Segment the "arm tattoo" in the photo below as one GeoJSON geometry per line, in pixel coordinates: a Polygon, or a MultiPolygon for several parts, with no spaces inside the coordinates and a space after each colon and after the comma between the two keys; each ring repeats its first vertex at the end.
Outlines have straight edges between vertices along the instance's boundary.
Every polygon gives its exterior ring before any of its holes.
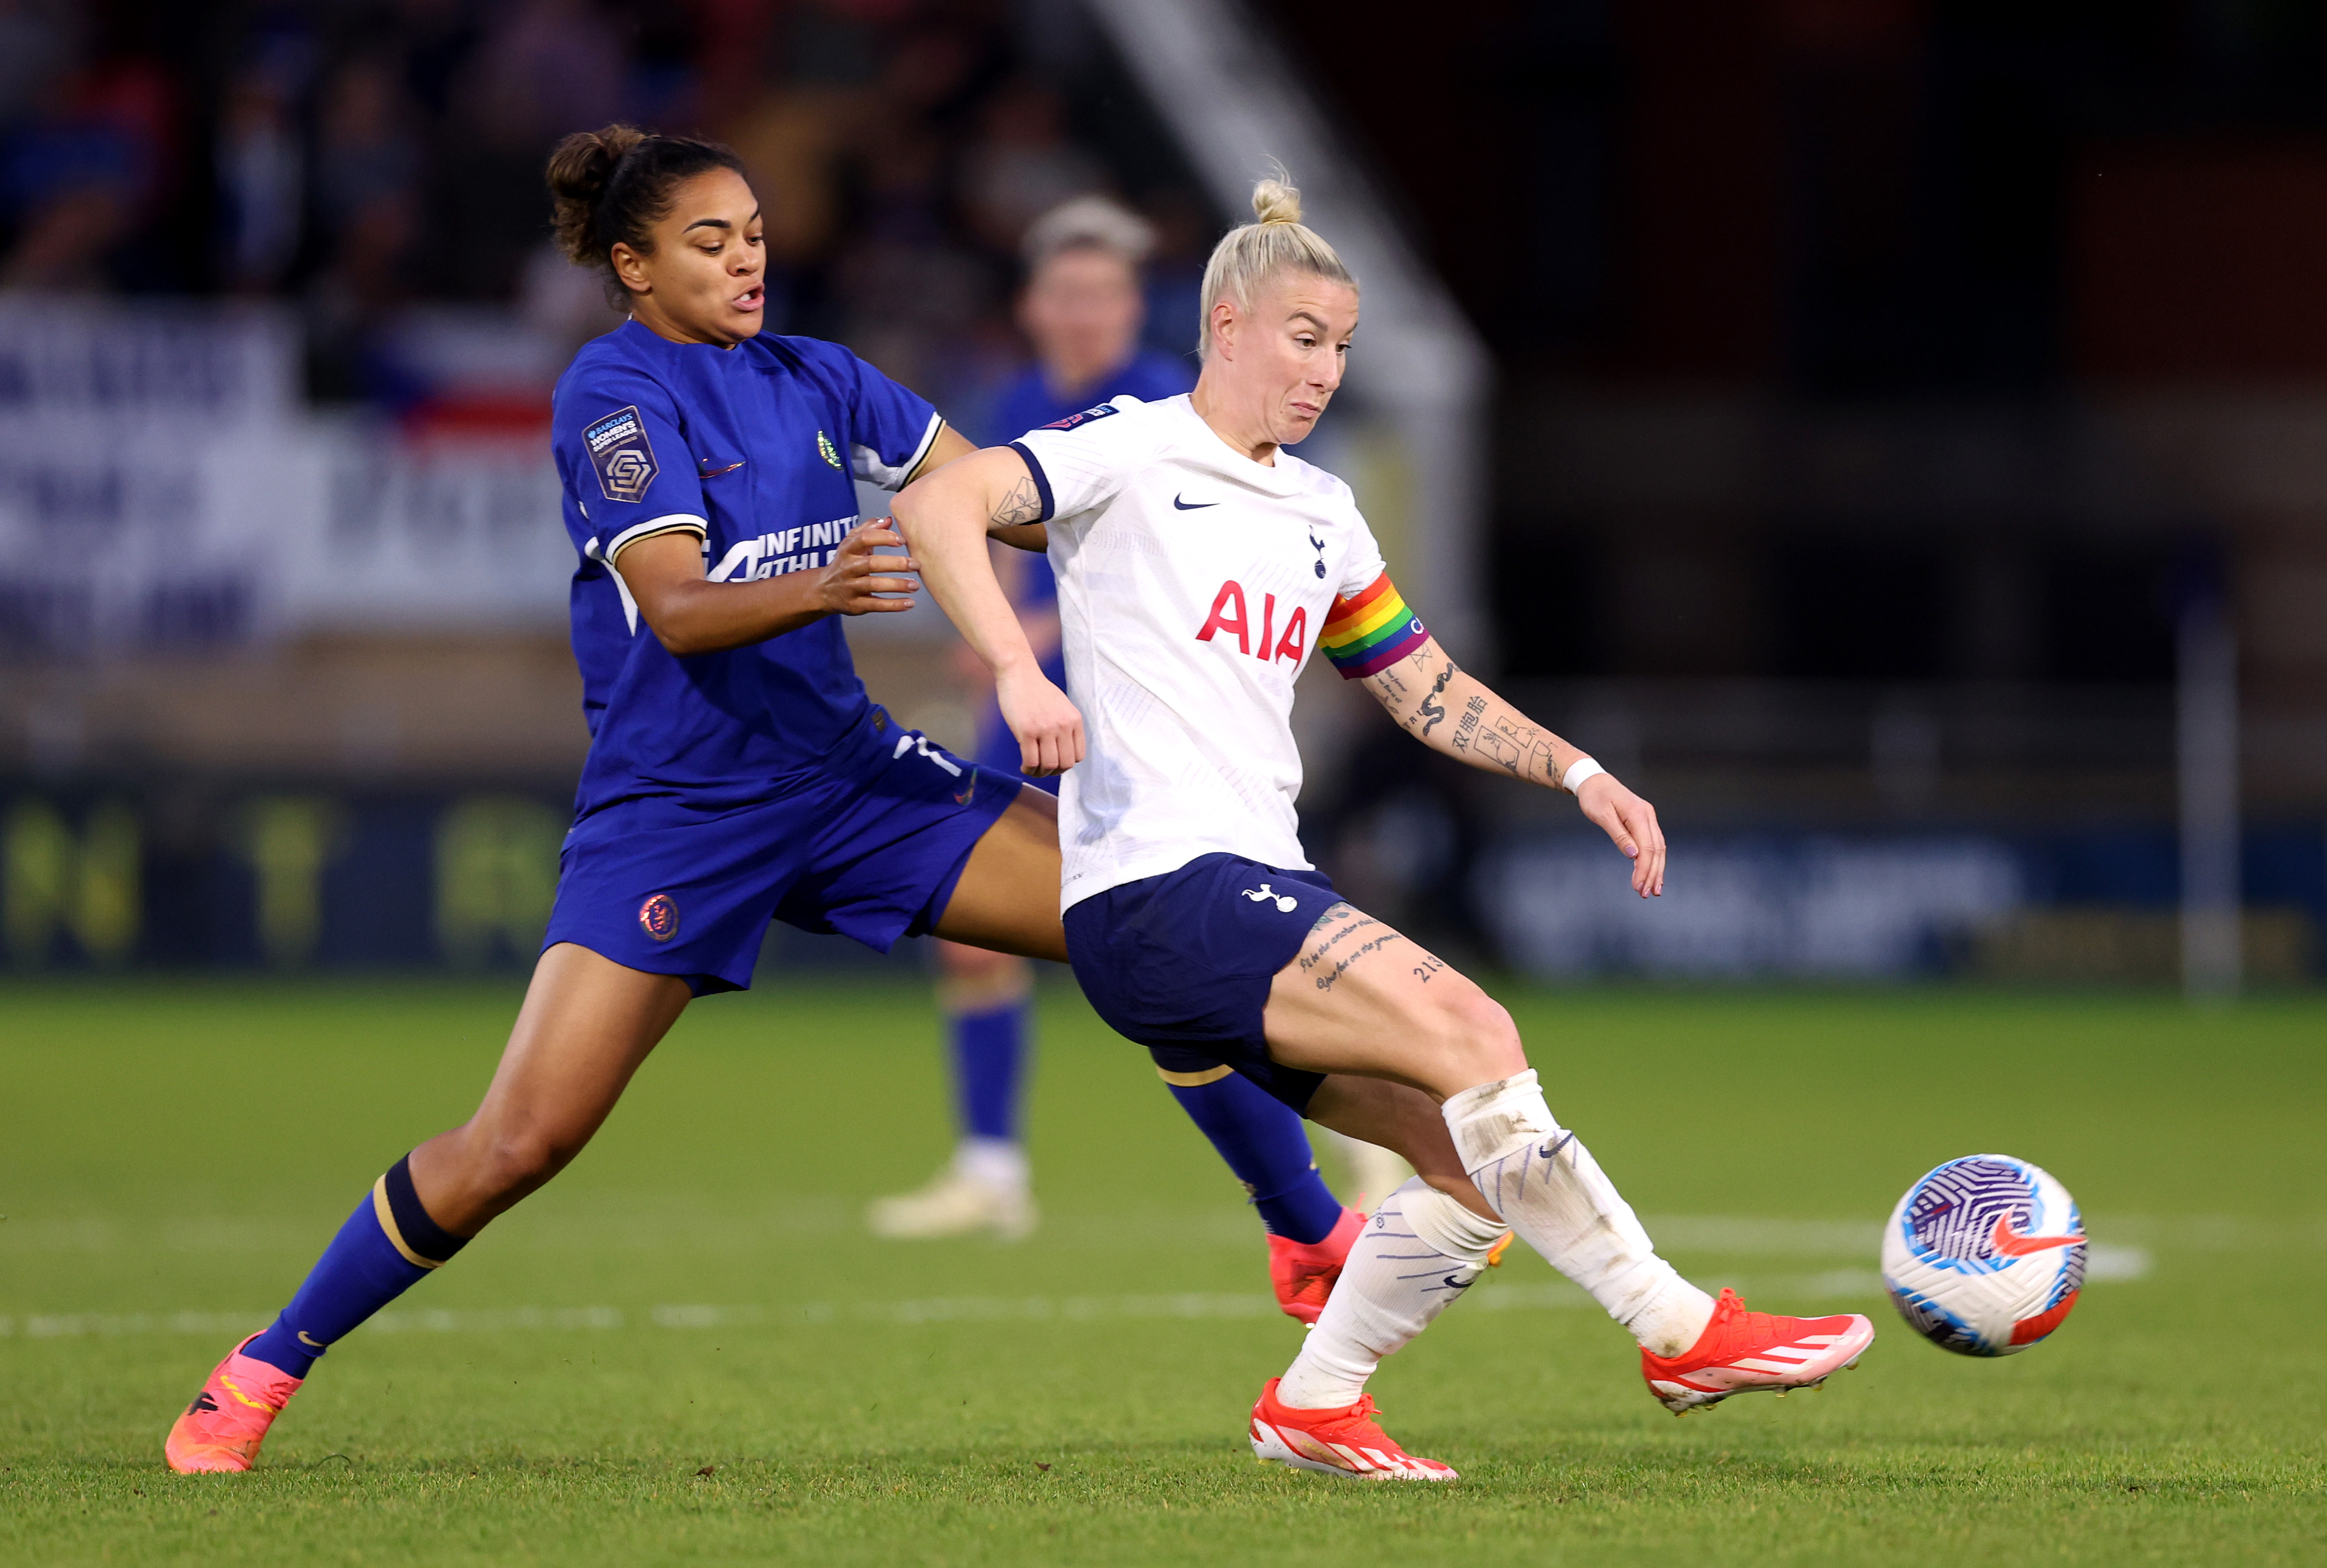
{"type": "Polygon", "coordinates": [[[1450,659],[1437,677],[1430,693],[1423,699],[1419,708],[1419,715],[1423,720],[1420,734],[1426,738],[1446,716],[1444,706],[1435,701],[1444,691],[1455,672],[1455,667],[1450,659]]]}
{"type": "Polygon", "coordinates": [[[1345,902],[1334,905],[1319,920],[1297,962],[1304,974],[1313,975],[1316,990],[1328,991],[1355,963],[1388,945],[1406,939],[1345,902]]]}
{"type": "Polygon", "coordinates": [[[1474,751],[1519,778],[1528,776],[1528,761],[1538,751],[1548,757],[1548,742],[1542,740],[1537,727],[1520,723],[1516,717],[1507,714],[1496,717],[1474,738],[1474,751]]]}
{"type": "Polygon", "coordinates": [[[1488,705],[1484,696],[1474,695],[1466,703],[1463,715],[1459,721],[1451,741],[1457,751],[1468,750],[1488,705]]]}
{"type": "Polygon", "coordinates": [[[995,509],[988,519],[991,527],[1010,527],[1040,521],[1042,509],[1038,492],[1030,478],[1023,478],[995,509]]]}

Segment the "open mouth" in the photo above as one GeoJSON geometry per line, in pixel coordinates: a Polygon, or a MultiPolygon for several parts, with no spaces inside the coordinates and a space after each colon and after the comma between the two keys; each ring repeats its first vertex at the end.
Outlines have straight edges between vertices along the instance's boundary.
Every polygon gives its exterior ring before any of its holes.
{"type": "Polygon", "coordinates": [[[744,311],[755,311],[762,308],[764,298],[764,285],[754,285],[735,296],[733,302],[734,308],[744,311]]]}

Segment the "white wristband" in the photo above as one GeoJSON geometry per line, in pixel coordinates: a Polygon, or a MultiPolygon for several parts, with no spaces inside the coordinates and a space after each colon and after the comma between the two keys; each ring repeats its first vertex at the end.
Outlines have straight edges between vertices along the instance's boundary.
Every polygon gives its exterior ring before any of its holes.
{"type": "Polygon", "coordinates": [[[1575,794],[1581,783],[1607,771],[1595,761],[1587,755],[1574,762],[1561,779],[1561,787],[1571,795],[1575,794]]]}

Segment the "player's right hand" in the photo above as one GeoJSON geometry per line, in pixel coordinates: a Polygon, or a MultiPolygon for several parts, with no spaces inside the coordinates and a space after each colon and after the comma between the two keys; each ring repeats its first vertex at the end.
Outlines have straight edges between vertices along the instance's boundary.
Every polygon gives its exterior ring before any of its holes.
{"type": "Polygon", "coordinates": [[[1653,807],[1624,786],[1612,774],[1602,772],[1584,780],[1577,792],[1578,803],[1587,819],[1601,826],[1621,852],[1633,861],[1631,882],[1635,891],[1642,899],[1662,895],[1668,846],[1653,807]]]}
{"type": "Polygon", "coordinates": [[[888,518],[866,521],[845,538],[816,582],[816,602],[822,611],[855,616],[871,612],[896,612],[912,609],[920,584],[918,577],[895,574],[919,571],[911,556],[876,555],[877,549],[902,550],[906,544],[888,518]]]}
{"type": "Polygon", "coordinates": [[[1031,667],[996,678],[996,695],[1003,717],[1022,749],[1022,772],[1033,778],[1061,774],[1084,759],[1085,748],[1083,720],[1070,698],[1038,669],[1031,667]]]}

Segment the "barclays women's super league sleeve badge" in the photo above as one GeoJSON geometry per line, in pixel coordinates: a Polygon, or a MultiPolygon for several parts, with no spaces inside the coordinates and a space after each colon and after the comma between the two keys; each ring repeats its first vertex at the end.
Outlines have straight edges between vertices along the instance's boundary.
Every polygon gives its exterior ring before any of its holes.
{"type": "Polygon", "coordinates": [[[659,471],[637,408],[631,405],[606,415],[587,425],[582,434],[605,498],[612,501],[631,503],[638,502],[659,471]]]}

